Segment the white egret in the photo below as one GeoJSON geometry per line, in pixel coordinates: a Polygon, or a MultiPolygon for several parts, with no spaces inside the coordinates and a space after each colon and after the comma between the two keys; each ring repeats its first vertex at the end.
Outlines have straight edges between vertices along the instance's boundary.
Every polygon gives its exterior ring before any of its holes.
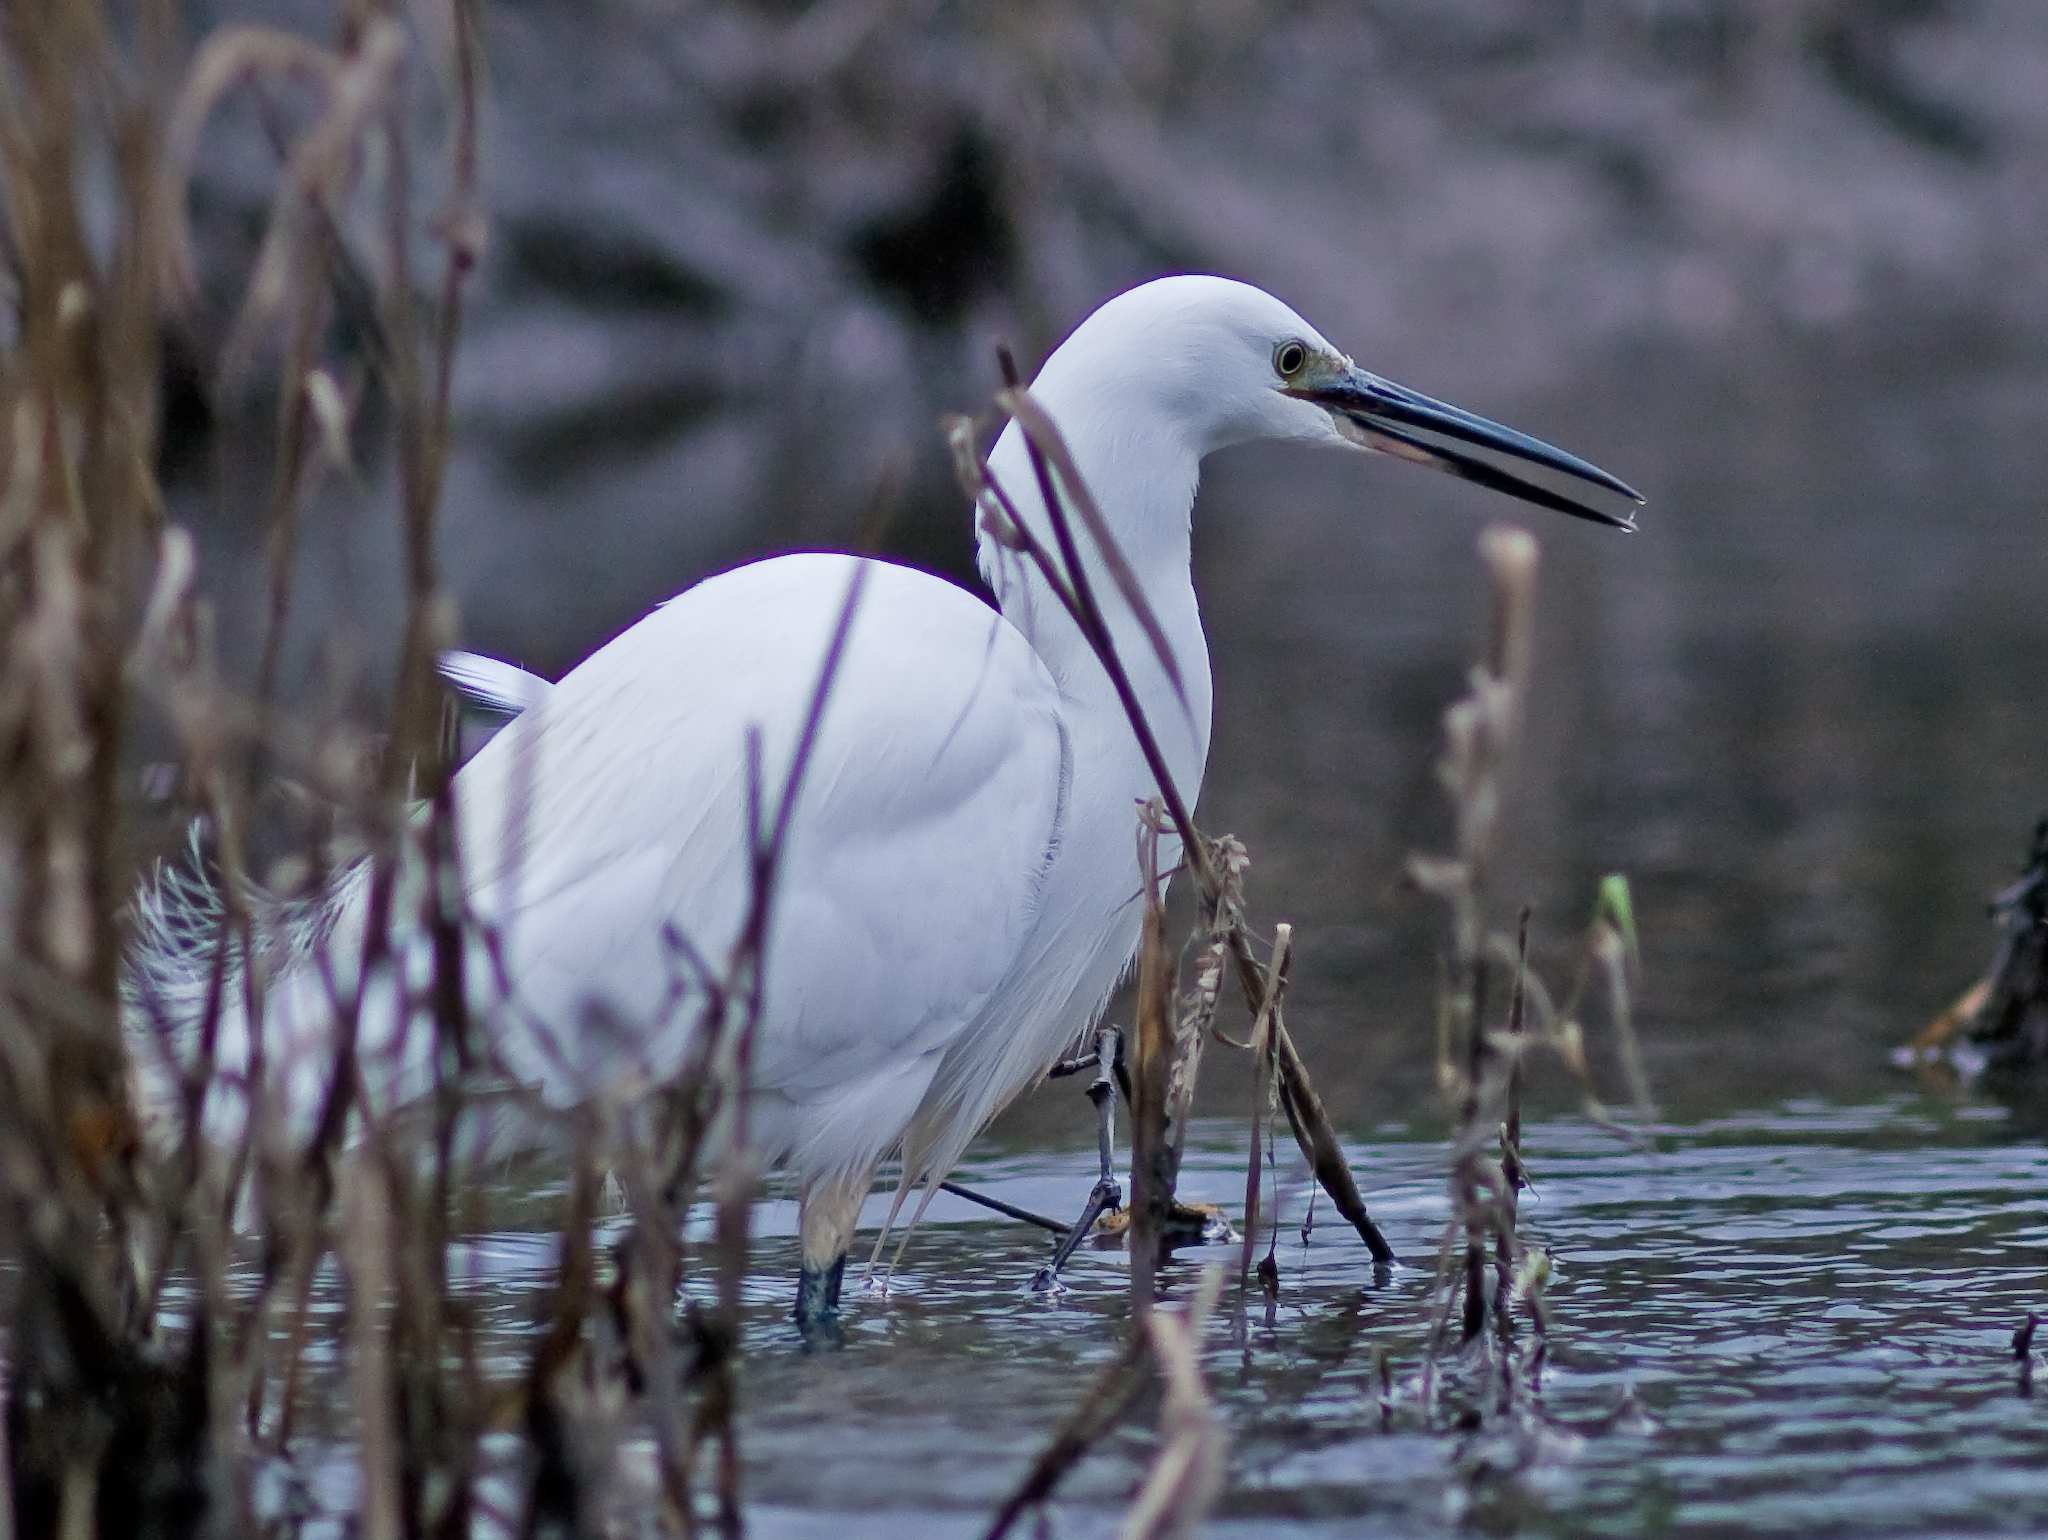
{"type": "MultiPolygon", "coordinates": [[[[575,1036],[592,997],[626,1025],[660,1020],[674,970],[671,930],[715,958],[734,940],[749,898],[746,734],[760,733],[762,785],[781,784],[854,568],[865,564],[864,588],[814,740],[775,884],[748,1103],[750,1140],[793,1174],[800,1202],[799,1320],[814,1325],[833,1314],[856,1214],[884,1157],[901,1153],[904,1191],[944,1178],[975,1133],[1086,1034],[1132,959],[1139,933],[1133,809],[1157,789],[1103,666],[1049,585],[981,522],[979,558],[1000,612],[953,584],[909,567],[847,555],[799,554],[757,562],[703,581],[633,625],[548,689],[484,670],[468,682],[525,709],[454,777],[468,909],[496,934],[499,963],[474,958],[472,986],[504,1061],[561,1100],[627,1076],[672,1073],[688,1048],[684,1024],[629,1040],[575,1036]]],[[[1193,804],[1209,750],[1212,675],[1190,570],[1190,518],[1201,462],[1211,451],[1258,438],[1387,451],[1569,513],[1624,527],[1628,523],[1417,431],[1533,463],[1640,502],[1627,486],[1582,459],[1364,372],[1282,302],[1247,283],[1177,276],[1129,290],[1096,310],[1046,361],[1031,392],[1059,427],[1177,664],[1177,687],[1095,549],[1080,555],[1179,794],[1193,804]]],[[[273,982],[263,1039],[272,1066],[319,1065],[331,1026],[330,986],[302,963],[273,982]]],[[[1053,541],[1020,429],[1009,426],[988,462],[1034,535],[1053,541]]],[[[366,878],[345,876],[317,926],[345,972],[360,955],[366,878]]],[[[372,979],[360,1029],[369,1048],[406,1042],[401,988],[372,979]]],[[[220,1037],[223,1068],[246,1071],[249,1032],[231,1016],[220,1037]]],[[[415,1061],[389,1088],[394,1099],[423,1087],[415,1061]]],[[[144,961],[159,980],[179,964],[162,953],[144,961]]]]}

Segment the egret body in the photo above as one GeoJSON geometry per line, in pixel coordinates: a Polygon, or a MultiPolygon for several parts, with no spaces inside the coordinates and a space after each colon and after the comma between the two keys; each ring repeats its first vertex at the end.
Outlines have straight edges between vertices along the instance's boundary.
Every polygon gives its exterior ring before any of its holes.
{"type": "MultiPolygon", "coordinates": [[[[1133,811],[1158,788],[1104,667],[1043,576],[979,520],[980,567],[1000,610],[940,578],[887,562],[830,553],[782,556],[706,579],[632,626],[551,687],[528,691],[522,712],[453,779],[468,908],[497,938],[498,960],[471,958],[470,993],[505,1065],[558,1100],[677,1070],[695,1015],[669,1009],[677,932],[711,959],[726,955],[749,903],[746,734],[760,733],[762,785],[782,784],[854,567],[867,572],[815,738],[774,885],[746,1117],[750,1142],[793,1174],[800,1200],[801,1316],[829,1312],[860,1204],[885,1156],[901,1151],[905,1189],[941,1180],[976,1133],[1089,1029],[1136,951],[1141,919],[1133,811]],[[593,998],[622,1032],[585,1030],[593,998]]],[[[1190,566],[1190,516],[1204,457],[1257,438],[1390,451],[1570,513],[1626,523],[1455,448],[1473,443],[1633,498],[1627,487],[1579,459],[1366,374],[1283,303],[1243,282],[1183,276],[1141,285],[1096,310],[1043,365],[1032,394],[1058,425],[1175,660],[1177,686],[1089,540],[1080,541],[1093,589],[1180,796],[1195,802],[1211,742],[1211,673],[1190,566]]],[[[273,984],[263,1043],[287,1077],[315,1075],[332,1031],[328,986],[301,964],[273,984]]],[[[388,1051],[392,1100],[426,1088],[400,967],[366,982],[366,1064],[388,1051]]],[[[988,462],[1026,525],[1054,544],[1020,428],[1009,426],[988,462]]],[[[329,956],[360,962],[366,876],[345,877],[321,921],[329,956]]],[[[221,1036],[222,1067],[245,1072],[251,1033],[231,1017],[221,1036]]],[[[315,1093],[287,1079],[289,1106],[315,1093]]]]}

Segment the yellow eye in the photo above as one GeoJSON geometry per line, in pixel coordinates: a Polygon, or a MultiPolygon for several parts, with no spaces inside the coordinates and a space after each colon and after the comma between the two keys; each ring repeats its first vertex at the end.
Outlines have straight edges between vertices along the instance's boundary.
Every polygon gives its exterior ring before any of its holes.
{"type": "Polygon", "coordinates": [[[1301,371],[1307,362],[1308,353],[1304,344],[1298,341],[1286,341],[1276,349],[1273,360],[1274,369],[1282,379],[1291,379],[1301,371]]]}

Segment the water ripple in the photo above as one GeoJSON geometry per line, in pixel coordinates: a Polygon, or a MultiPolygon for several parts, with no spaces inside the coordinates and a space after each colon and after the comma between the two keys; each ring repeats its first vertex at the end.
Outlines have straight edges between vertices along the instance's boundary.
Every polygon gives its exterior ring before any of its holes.
{"type": "MultiPolygon", "coordinates": [[[[1306,1243],[1299,1228],[1309,1186],[1284,1150],[1278,1166],[1277,1303],[1212,1322],[1204,1368],[1231,1435],[1230,1478],[1211,1533],[1296,1539],[1339,1534],[1946,1534],[2036,1532],[2048,1527],[2048,1405],[2016,1395],[2009,1334],[2028,1308],[2048,1306],[2047,1150],[2011,1140],[2001,1123],[1893,1103],[1845,1107],[1803,1101],[1654,1132],[1642,1149],[1568,1121],[1532,1126],[1525,1137],[1538,1185],[1523,1207],[1524,1236],[1553,1254],[1543,1414],[1465,1434],[1424,1422],[1414,1398],[1437,1246],[1448,1209],[1439,1143],[1381,1134],[1351,1151],[1404,1266],[1376,1287],[1362,1246],[1323,1206],[1306,1243]],[[1383,1355],[1396,1391],[1383,1417],[1378,1370],[1383,1355]]],[[[937,1202],[886,1296],[850,1283],[845,1352],[805,1354],[787,1322],[794,1214],[786,1200],[761,1205],[746,1300],[741,1429],[752,1534],[778,1537],[976,1534],[1048,1435],[1117,1351],[1129,1324],[1123,1253],[1082,1250],[1058,1300],[1032,1296],[1024,1285],[1045,1254],[1042,1236],[948,1197],[937,1202]]],[[[552,1235],[513,1229],[469,1239],[451,1257],[451,1277],[476,1306],[493,1369],[518,1363],[556,1259],[552,1235]]],[[[1058,1534],[1112,1535],[1154,1449],[1144,1403],[1061,1488],[1058,1534]]],[[[964,1178],[1014,1203],[1056,1215],[1078,1206],[1091,1178],[1091,1154],[1077,1150],[983,1159],[964,1178]]],[[[1183,1178],[1186,1195],[1236,1208],[1242,1199],[1241,1133],[1221,1123],[1197,1127],[1183,1178]]],[[[1234,1245],[1183,1251],[1163,1274],[1168,1292],[1184,1291],[1206,1263],[1237,1264],[1234,1245]]],[[[621,1452],[624,1482],[652,1456],[634,1444],[621,1452]]]]}

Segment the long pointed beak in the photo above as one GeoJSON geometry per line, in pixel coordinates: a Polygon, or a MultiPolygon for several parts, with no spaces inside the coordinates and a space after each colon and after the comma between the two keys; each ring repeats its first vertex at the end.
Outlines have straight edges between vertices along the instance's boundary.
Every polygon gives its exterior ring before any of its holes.
{"type": "Polygon", "coordinates": [[[1636,530],[1632,512],[1614,514],[1518,475],[1494,463],[1445,444],[1417,436],[1414,429],[1545,468],[1641,504],[1645,499],[1625,482],[1585,460],[1525,434],[1354,367],[1334,382],[1290,388],[1287,393],[1330,410],[1341,432],[1361,445],[1451,474],[1542,507],[1628,531],[1636,530]]]}

